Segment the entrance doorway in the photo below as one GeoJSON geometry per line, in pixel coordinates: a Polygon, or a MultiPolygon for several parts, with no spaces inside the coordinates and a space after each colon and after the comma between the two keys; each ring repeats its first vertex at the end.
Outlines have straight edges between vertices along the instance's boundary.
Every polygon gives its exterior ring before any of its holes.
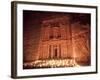
{"type": "Polygon", "coordinates": [[[58,52],[57,48],[55,48],[54,51],[54,58],[57,58],[58,54],[57,52],[58,52]]]}

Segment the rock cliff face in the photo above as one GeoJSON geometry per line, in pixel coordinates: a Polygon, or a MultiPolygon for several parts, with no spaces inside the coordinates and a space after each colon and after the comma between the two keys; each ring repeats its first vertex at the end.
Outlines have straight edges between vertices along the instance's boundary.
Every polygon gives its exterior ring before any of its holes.
{"type": "Polygon", "coordinates": [[[78,63],[82,65],[90,65],[91,51],[90,45],[91,39],[90,31],[90,27],[87,23],[87,25],[82,25],[78,23],[80,22],[72,24],[72,28],[73,30],[72,34],[73,38],[72,37],[73,45],[73,50],[75,58],[77,62],[78,63]]]}
{"type": "MultiPolygon", "coordinates": [[[[42,60],[63,59],[73,59],[80,65],[90,65],[91,53],[90,44],[91,38],[90,31],[90,27],[89,23],[83,24],[82,25],[82,20],[75,21],[72,21],[73,17],[72,19],[73,16],[70,16],[73,14],[66,14],[62,15],[58,14],[60,15],[53,15],[47,16],[39,21],[38,25],[32,25],[32,21],[29,22],[29,21],[24,24],[23,28],[23,46],[24,50],[23,56],[24,54],[24,60],[23,58],[24,63],[26,62],[30,62],[38,60],[42,60]],[[27,28],[25,27],[26,25],[27,27],[27,28]]],[[[81,15],[80,17],[82,18],[83,16],[81,15]]],[[[77,14],[76,17],[74,18],[77,18],[77,14]]],[[[78,17],[79,19],[79,16],[78,17]]],[[[38,20],[37,21],[38,23],[38,20]]]]}

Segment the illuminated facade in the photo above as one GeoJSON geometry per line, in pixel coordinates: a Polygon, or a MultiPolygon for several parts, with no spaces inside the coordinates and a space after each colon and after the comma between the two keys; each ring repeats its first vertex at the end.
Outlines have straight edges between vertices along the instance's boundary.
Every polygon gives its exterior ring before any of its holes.
{"type": "Polygon", "coordinates": [[[65,59],[71,58],[73,57],[73,53],[72,42],[72,37],[71,39],[72,35],[71,29],[70,18],[67,16],[64,16],[60,17],[52,18],[48,20],[44,20],[41,25],[41,34],[38,50],[37,59],[63,59],[67,58],[65,59]]]}
{"type": "MultiPolygon", "coordinates": [[[[54,15],[52,16],[48,17],[48,18],[41,21],[41,26],[39,25],[40,32],[37,32],[40,34],[33,34],[33,31],[30,31],[31,30],[30,28],[29,33],[27,33],[28,31],[26,33],[24,38],[28,38],[24,40],[24,55],[24,68],[40,68],[60,67],[65,67],[82,66],[87,66],[91,65],[91,52],[90,43],[91,39],[90,32],[90,25],[88,23],[84,24],[82,23],[81,25],[80,21],[75,22],[71,22],[71,16],[67,15],[54,15]],[[38,37],[32,37],[36,35],[38,37]],[[26,36],[29,35],[31,36],[26,36]],[[34,41],[34,45],[33,43],[34,41]]],[[[34,31],[35,29],[35,28],[33,29],[34,31]]]]}

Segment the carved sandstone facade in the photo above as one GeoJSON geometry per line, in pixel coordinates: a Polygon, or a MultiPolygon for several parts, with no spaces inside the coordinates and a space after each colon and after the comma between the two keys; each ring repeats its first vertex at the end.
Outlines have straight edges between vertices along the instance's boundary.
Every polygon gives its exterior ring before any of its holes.
{"type": "MultiPolygon", "coordinates": [[[[56,16],[52,17],[51,17],[48,19],[43,20],[41,24],[40,30],[37,41],[36,40],[36,45],[32,45],[32,39],[30,40],[28,40],[30,48],[26,46],[25,49],[27,52],[23,53],[25,54],[25,62],[29,61],[30,62],[38,60],[48,60],[57,59],[55,60],[60,59],[71,59],[75,60],[78,64],[83,65],[90,65],[91,57],[90,40],[91,42],[90,37],[90,25],[88,24],[84,25],[79,23],[79,22],[72,23],[70,20],[70,16],[59,16],[55,17],[56,16]],[[34,47],[35,46],[37,47],[34,47]],[[27,49],[28,48],[30,49],[27,49]]],[[[27,43],[25,39],[24,43],[27,44],[27,43]]]]}
{"type": "Polygon", "coordinates": [[[72,36],[71,28],[70,25],[71,27],[70,20],[68,19],[71,19],[67,16],[61,16],[63,17],[58,17],[53,19],[45,20],[42,22],[41,27],[41,35],[38,49],[37,58],[38,59],[60,59],[69,58],[73,58],[73,51],[72,44],[72,40],[71,36],[72,36]]]}

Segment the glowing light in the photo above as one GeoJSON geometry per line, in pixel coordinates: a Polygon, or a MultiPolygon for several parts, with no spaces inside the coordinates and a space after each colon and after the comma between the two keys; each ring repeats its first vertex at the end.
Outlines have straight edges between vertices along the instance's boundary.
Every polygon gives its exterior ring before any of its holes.
{"type": "Polygon", "coordinates": [[[79,66],[74,59],[58,59],[60,60],[54,59],[50,59],[52,60],[37,60],[29,63],[25,63],[24,66],[26,68],[30,67],[33,68],[52,68],[65,67],[76,67],[74,66],[78,67],[79,67],[79,66]]]}

